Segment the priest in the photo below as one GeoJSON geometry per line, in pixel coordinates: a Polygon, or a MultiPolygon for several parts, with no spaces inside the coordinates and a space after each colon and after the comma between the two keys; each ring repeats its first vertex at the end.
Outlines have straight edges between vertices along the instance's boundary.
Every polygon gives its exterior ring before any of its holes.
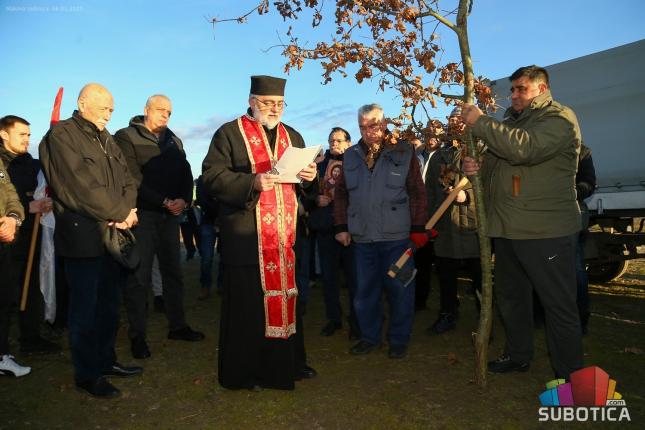
{"type": "Polygon", "coordinates": [[[221,126],[215,133],[202,166],[204,190],[220,203],[219,217],[223,279],[218,362],[218,381],[224,388],[260,390],[264,388],[294,390],[295,381],[315,377],[316,373],[306,362],[301,314],[297,305],[298,292],[295,282],[295,254],[293,248],[295,240],[299,193],[315,193],[316,164],[312,162],[298,173],[303,184],[278,183],[279,176],[269,172],[289,146],[304,147],[304,140],[297,131],[280,121],[285,108],[284,93],[286,80],[269,76],[252,76],[247,114],[221,126]]]}

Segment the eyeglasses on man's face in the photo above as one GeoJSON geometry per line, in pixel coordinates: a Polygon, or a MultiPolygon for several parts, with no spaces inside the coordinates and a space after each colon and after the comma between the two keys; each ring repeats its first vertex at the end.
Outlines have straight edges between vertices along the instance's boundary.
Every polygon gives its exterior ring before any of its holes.
{"type": "Polygon", "coordinates": [[[283,110],[287,105],[284,101],[262,100],[257,97],[253,97],[253,98],[256,102],[259,109],[262,110],[271,110],[275,109],[279,110],[283,110]]]}

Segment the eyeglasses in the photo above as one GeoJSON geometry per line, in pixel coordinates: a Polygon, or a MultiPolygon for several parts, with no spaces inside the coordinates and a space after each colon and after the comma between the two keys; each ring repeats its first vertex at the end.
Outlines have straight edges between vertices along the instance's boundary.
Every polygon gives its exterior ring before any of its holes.
{"type": "Polygon", "coordinates": [[[257,97],[253,97],[253,99],[255,99],[258,104],[258,108],[261,110],[271,110],[273,109],[282,110],[288,105],[283,101],[277,101],[279,102],[271,101],[267,101],[261,100],[257,97]]]}

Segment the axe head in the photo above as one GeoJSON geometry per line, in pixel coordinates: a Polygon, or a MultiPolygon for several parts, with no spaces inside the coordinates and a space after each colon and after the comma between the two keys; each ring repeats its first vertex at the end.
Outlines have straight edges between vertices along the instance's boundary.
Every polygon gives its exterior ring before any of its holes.
{"type": "Polygon", "coordinates": [[[403,287],[407,287],[415,278],[417,271],[418,270],[411,265],[406,265],[400,268],[395,263],[390,266],[388,274],[393,278],[399,280],[403,285],[403,287]],[[394,276],[391,276],[393,272],[394,276]]]}

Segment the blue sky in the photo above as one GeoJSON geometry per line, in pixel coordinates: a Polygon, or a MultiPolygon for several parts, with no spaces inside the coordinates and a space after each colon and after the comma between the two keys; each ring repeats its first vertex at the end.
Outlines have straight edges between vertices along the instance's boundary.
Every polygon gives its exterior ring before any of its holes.
{"type": "MultiPolygon", "coordinates": [[[[258,2],[245,0],[175,1],[0,0],[0,37],[3,47],[0,71],[0,115],[15,114],[24,117],[32,123],[31,153],[37,154],[37,145],[47,129],[54,97],[59,85],[66,89],[60,116],[68,117],[74,109],[77,93],[86,82],[100,82],[109,88],[115,97],[115,112],[107,128],[113,132],[127,125],[130,118],[141,113],[147,97],[158,92],[172,98],[174,110],[170,126],[183,140],[194,174],[198,174],[212,134],[221,124],[242,114],[246,110],[250,75],[257,74],[283,75],[283,60],[279,48],[267,49],[285,39],[286,27],[275,12],[264,16],[251,15],[247,24],[221,23],[214,30],[207,17],[231,18],[249,10],[258,2]]],[[[538,1],[476,0],[470,19],[470,40],[476,74],[494,79],[506,76],[520,66],[530,64],[548,65],[645,38],[645,2],[641,0],[617,0],[610,3],[598,0],[538,1]]],[[[307,63],[302,71],[292,71],[288,79],[286,94],[287,107],[282,120],[301,132],[309,145],[325,143],[330,128],[337,125],[347,128],[357,142],[356,109],[363,104],[377,101],[384,106],[388,115],[397,116],[401,105],[393,92],[378,92],[376,82],[357,84],[354,79],[337,77],[328,85],[321,85],[321,67],[316,63],[307,63]]],[[[296,33],[310,45],[333,33],[329,24],[313,31],[309,27],[310,18],[296,24],[296,33]]],[[[456,58],[454,38],[448,30],[441,30],[447,58],[456,58]]],[[[446,116],[446,108],[437,110],[437,117],[446,116]]]]}

